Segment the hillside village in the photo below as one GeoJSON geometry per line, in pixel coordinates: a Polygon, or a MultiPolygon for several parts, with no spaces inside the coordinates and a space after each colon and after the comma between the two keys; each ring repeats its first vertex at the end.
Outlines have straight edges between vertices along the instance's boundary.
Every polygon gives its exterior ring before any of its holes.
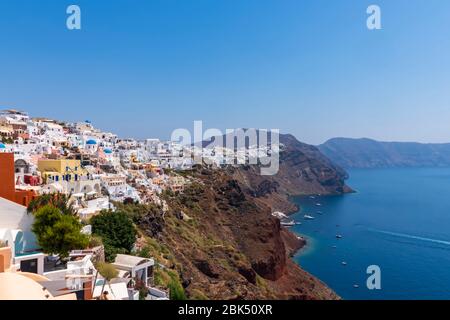
{"type": "MultiPolygon", "coordinates": [[[[345,184],[345,172],[336,168],[313,147],[303,144],[290,135],[283,135],[265,145],[244,139],[244,145],[216,144],[206,138],[201,144],[172,141],[124,139],[95,127],[90,121],[72,123],[46,118],[32,118],[25,112],[14,110],[0,110],[0,299],[67,300],[161,300],[212,299],[336,299],[336,295],[321,282],[305,272],[289,258],[304,245],[304,239],[287,230],[281,217],[272,214],[277,211],[292,212],[296,208],[289,200],[288,194],[338,194],[350,190],[345,184]],[[274,177],[261,174],[264,158],[280,160],[280,170],[274,177]],[[252,159],[261,159],[261,165],[253,165],[252,159]]],[[[227,141],[234,136],[228,134],[222,138],[227,141]]]]}
{"type": "MultiPolygon", "coordinates": [[[[204,151],[172,141],[121,139],[116,135],[96,129],[90,121],[71,123],[44,118],[32,118],[25,112],[14,110],[0,111],[0,283],[2,287],[0,299],[161,299],[170,299],[170,289],[152,287],[152,278],[155,260],[150,257],[144,258],[133,255],[117,254],[111,264],[117,273],[104,289],[106,279],[96,268],[96,263],[103,263],[105,253],[102,245],[72,249],[63,264],[57,255],[44,252],[40,247],[33,231],[33,214],[30,209],[42,197],[46,195],[50,202],[62,195],[67,207],[76,214],[76,218],[83,227],[81,232],[89,236],[92,232],[92,227],[89,223],[90,219],[106,211],[114,212],[117,204],[129,203],[157,205],[163,212],[167,211],[167,204],[160,195],[164,192],[179,193],[190,183],[189,179],[178,173],[193,167],[193,154],[204,151]],[[146,291],[142,295],[142,283],[146,291]],[[138,281],[141,287],[137,288],[138,281]]],[[[215,149],[201,155],[209,157],[211,163],[219,166],[227,162],[227,154],[234,157],[236,152],[215,149]]],[[[136,252],[140,247],[137,241],[132,251],[136,252]]]]}
{"type": "Polygon", "coordinates": [[[165,208],[158,195],[165,190],[176,192],[182,191],[187,181],[181,176],[164,172],[172,168],[187,168],[191,163],[182,156],[182,149],[180,145],[153,140],[139,142],[130,139],[120,140],[116,135],[98,130],[88,121],[80,123],[65,123],[43,118],[30,118],[25,112],[7,110],[0,112],[0,174],[2,182],[0,186],[0,245],[0,282],[13,283],[9,293],[3,290],[1,294],[14,298],[37,299],[41,298],[86,299],[100,298],[111,299],[137,299],[138,295],[131,282],[138,276],[153,293],[153,299],[169,299],[166,292],[149,287],[154,260],[118,254],[113,264],[119,272],[119,282],[111,284],[109,295],[105,296],[101,279],[94,283],[92,277],[96,272],[93,260],[104,260],[103,247],[73,249],[70,253],[70,259],[63,268],[51,262],[59,258],[41,251],[32,230],[33,217],[26,208],[42,195],[65,195],[68,203],[83,224],[83,232],[89,234],[91,229],[87,221],[104,210],[114,211],[116,202],[153,203],[165,208]],[[47,290],[34,290],[40,285],[47,290]]]}

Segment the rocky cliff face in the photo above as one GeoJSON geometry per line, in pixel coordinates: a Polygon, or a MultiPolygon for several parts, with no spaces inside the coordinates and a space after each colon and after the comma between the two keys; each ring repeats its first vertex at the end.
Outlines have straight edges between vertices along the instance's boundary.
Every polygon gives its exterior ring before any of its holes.
{"type": "MultiPolygon", "coordinates": [[[[263,203],[255,201],[254,194],[238,180],[233,178],[236,169],[220,170],[198,169],[191,173],[190,178],[196,181],[183,196],[175,195],[165,195],[171,211],[165,215],[165,226],[158,236],[174,256],[186,290],[190,297],[200,296],[212,299],[334,299],[338,297],[321,282],[305,272],[290,260],[289,256],[303,245],[302,241],[280,226],[279,220],[271,216],[271,209],[263,203]]],[[[154,230],[147,230],[148,235],[154,234],[154,230]]]]}
{"type": "Polygon", "coordinates": [[[340,167],[336,165],[320,152],[316,147],[299,142],[293,135],[280,135],[280,142],[284,145],[280,160],[280,170],[279,174],[276,178],[286,183],[283,186],[286,191],[292,194],[338,194],[352,191],[349,187],[344,184],[349,175],[340,167]]]}
{"type": "Polygon", "coordinates": [[[281,150],[280,157],[280,165],[279,172],[273,176],[260,176],[259,169],[255,166],[246,166],[238,167],[233,173],[235,179],[239,180],[256,199],[256,201],[264,203],[270,207],[272,211],[281,211],[287,213],[298,210],[288,199],[289,196],[317,194],[339,194],[352,192],[352,189],[345,184],[348,174],[340,167],[334,164],[315,147],[299,142],[293,135],[280,135],[281,150]]]}

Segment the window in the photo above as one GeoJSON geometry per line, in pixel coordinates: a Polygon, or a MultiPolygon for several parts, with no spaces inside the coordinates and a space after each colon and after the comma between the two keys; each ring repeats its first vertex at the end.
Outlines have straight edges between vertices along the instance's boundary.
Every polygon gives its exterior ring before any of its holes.
{"type": "Polygon", "coordinates": [[[20,270],[21,272],[36,273],[37,275],[38,271],[38,259],[33,259],[31,260],[24,260],[20,261],[20,270]]]}

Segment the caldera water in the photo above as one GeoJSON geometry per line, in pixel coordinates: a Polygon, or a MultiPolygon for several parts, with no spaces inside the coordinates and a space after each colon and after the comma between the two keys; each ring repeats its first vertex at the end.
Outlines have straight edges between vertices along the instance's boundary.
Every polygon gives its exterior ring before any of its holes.
{"type": "Polygon", "coordinates": [[[290,230],[306,237],[308,244],[294,259],[306,270],[320,279],[344,299],[450,299],[450,168],[399,168],[394,169],[361,169],[349,171],[350,177],[348,183],[357,193],[335,196],[295,197],[294,201],[301,206],[301,210],[290,218],[303,224],[294,226],[290,230]],[[370,289],[366,286],[369,275],[366,269],[374,264],[380,268],[380,289],[370,289]],[[304,219],[304,215],[314,216],[313,220],[304,219]]]}

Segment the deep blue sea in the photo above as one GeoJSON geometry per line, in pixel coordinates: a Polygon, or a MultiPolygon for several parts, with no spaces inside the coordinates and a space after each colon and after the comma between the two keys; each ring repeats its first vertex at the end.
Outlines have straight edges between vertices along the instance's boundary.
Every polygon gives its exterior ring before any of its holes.
{"type": "Polygon", "coordinates": [[[357,193],[340,196],[302,197],[293,200],[301,206],[300,211],[291,217],[303,224],[292,227],[292,230],[307,237],[308,246],[294,258],[306,270],[320,279],[333,289],[344,299],[450,299],[450,168],[405,169],[383,169],[349,170],[350,178],[348,183],[357,193]],[[365,272],[370,265],[378,265],[381,270],[381,290],[369,290],[365,284],[369,275],[365,272]],[[315,220],[304,220],[304,214],[314,216],[315,220]],[[342,235],[342,239],[337,239],[335,235],[342,235]]]}

